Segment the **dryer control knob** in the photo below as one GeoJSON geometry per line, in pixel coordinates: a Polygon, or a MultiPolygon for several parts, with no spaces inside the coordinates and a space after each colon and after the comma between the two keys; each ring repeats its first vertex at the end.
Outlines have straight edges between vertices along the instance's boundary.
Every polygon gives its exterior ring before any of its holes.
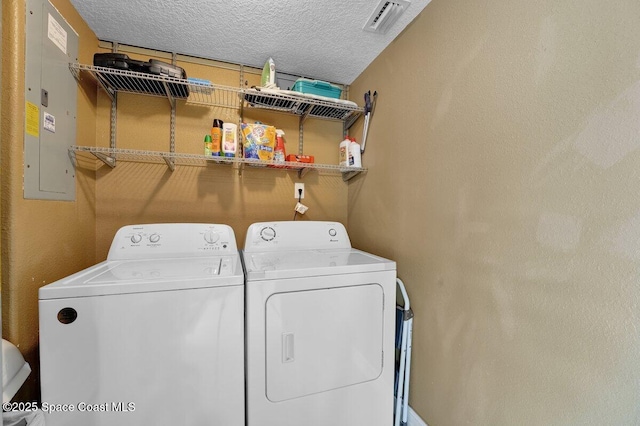
{"type": "Polygon", "coordinates": [[[136,244],[141,242],[142,238],[143,237],[139,234],[133,234],[130,239],[132,243],[136,244]]]}
{"type": "Polygon", "coordinates": [[[207,231],[204,235],[204,239],[207,243],[211,244],[215,243],[220,239],[220,235],[216,232],[214,231],[207,231]]]}
{"type": "Polygon", "coordinates": [[[276,231],[271,227],[265,227],[260,230],[260,236],[262,240],[267,241],[272,241],[276,236],[276,231]]]}
{"type": "Polygon", "coordinates": [[[149,236],[149,240],[151,243],[155,243],[159,242],[160,238],[160,235],[155,233],[149,236]]]}

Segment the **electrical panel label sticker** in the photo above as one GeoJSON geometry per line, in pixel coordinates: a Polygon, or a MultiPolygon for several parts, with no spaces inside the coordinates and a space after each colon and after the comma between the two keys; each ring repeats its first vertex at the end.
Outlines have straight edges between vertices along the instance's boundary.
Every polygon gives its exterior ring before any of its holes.
{"type": "Polygon", "coordinates": [[[39,107],[35,104],[26,101],[26,131],[28,135],[35,137],[39,137],[39,107]]]}
{"type": "Polygon", "coordinates": [[[63,27],[59,24],[51,14],[48,14],[48,38],[57,46],[61,49],[64,54],[68,53],[67,52],[67,33],[63,27]]]}
{"type": "Polygon", "coordinates": [[[55,116],[49,113],[45,112],[44,111],[44,116],[43,125],[44,129],[49,131],[53,133],[55,133],[55,116]]]}

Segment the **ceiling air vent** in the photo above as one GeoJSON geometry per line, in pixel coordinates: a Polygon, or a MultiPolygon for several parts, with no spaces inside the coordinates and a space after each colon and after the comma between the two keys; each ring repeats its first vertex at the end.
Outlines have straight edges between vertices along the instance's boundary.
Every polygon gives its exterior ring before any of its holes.
{"type": "Polygon", "coordinates": [[[374,32],[376,33],[385,34],[390,27],[394,24],[403,12],[407,9],[410,4],[410,0],[395,0],[391,1],[385,0],[381,0],[380,2],[367,21],[363,28],[364,31],[374,32]]]}

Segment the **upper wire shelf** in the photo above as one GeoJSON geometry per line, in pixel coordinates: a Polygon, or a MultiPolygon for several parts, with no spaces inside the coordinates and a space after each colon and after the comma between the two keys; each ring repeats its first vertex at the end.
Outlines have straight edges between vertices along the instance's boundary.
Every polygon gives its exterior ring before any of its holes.
{"type": "Polygon", "coordinates": [[[195,83],[188,80],[165,76],[155,75],[138,72],[74,63],[70,63],[69,68],[75,78],[79,80],[82,73],[88,74],[96,80],[111,98],[118,92],[130,93],[168,98],[170,101],[181,100],[191,104],[195,104],[233,108],[239,108],[241,99],[239,89],[220,85],[195,83]]]}
{"type": "MultiPolygon", "coordinates": [[[[337,120],[353,123],[363,111],[363,109],[354,104],[338,100],[334,101],[293,94],[289,91],[283,92],[279,92],[270,90],[250,89],[245,89],[243,92],[243,97],[248,106],[279,111],[306,117],[337,120]]],[[[347,127],[351,127],[349,123],[347,127]]]]}
{"type": "Polygon", "coordinates": [[[363,108],[340,100],[320,99],[303,95],[297,95],[289,91],[283,93],[270,90],[248,89],[196,82],[177,78],[75,63],[70,63],[69,68],[76,79],[80,79],[81,73],[88,73],[101,85],[111,98],[118,92],[141,94],[168,98],[172,103],[176,100],[182,100],[189,104],[235,108],[245,106],[283,112],[294,114],[305,118],[310,117],[344,121],[349,128],[363,112],[363,108]]]}

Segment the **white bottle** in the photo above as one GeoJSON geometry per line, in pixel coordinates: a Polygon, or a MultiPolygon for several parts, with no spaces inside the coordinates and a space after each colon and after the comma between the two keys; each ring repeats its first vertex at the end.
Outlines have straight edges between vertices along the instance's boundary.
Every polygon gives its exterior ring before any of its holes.
{"type": "Polygon", "coordinates": [[[355,167],[362,168],[361,152],[361,148],[359,144],[352,139],[349,146],[349,157],[350,161],[349,166],[355,167]]]}
{"type": "Polygon", "coordinates": [[[350,149],[350,145],[351,141],[348,137],[344,137],[346,138],[339,144],[339,166],[349,166],[350,149]]]}
{"type": "Polygon", "coordinates": [[[226,123],[226,121],[223,125],[222,144],[222,150],[225,157],[235,157],[236,155],[238,143],[237,142],[238,137],[237,132],[237,125],[232,123],[226,123]]]}

